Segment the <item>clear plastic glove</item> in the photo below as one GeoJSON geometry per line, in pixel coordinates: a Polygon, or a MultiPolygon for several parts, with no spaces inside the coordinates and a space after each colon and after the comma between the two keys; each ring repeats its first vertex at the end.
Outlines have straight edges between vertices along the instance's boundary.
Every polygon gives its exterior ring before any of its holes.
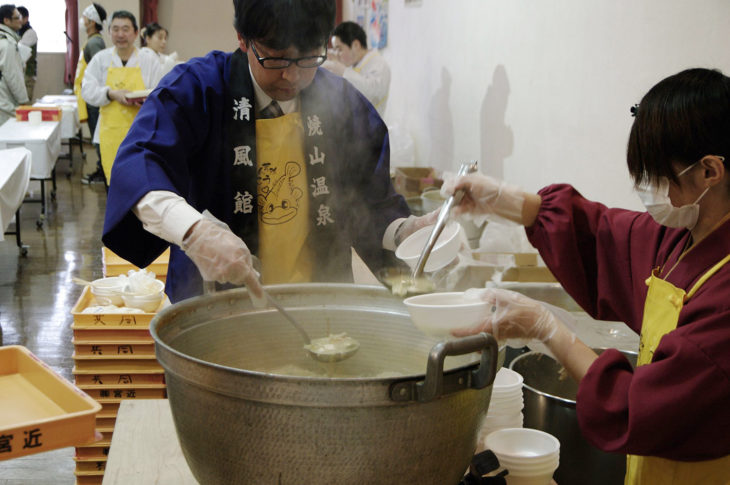
{"type": "Polygon", "coordinates": [[[199,269],[204,280],[239,285],[245,284],[253,298],[259,299],[263,297],[263,292],[259,279],[259,274],[253,267],[251,254],[244,241],[232,232],[226,224],[218,220],[206,211],[203,218],[194,225],[189,235],[183,240],[182,248],[199,269]]]}
{"type": "Polygon", "coordinates": [[[420,229],[436,223],[440,210],[440,208],[422,216],[417,216],[411,215],[399,226],[395,234],[395,242],[396,246],[400,245],[406,238],[420,229]]]}
{"type": "Polygon", "coordinates": [[[492,334],[499,341],[504,341],[510,339],[529,340],[533,339],[542,342],[546,342],[558,332],[562,326],[570,326],[569,322],[563,322],[557,315],[541,302],[532,299],[514,291],[492,288],[467,290],[465,297],[482,300],[488,303],[491,307],[483,323],[473,328],[456,330],[451,333],[456,336],[463,336],[475,334],[484,331],[492,334]]]}
{"type": "Polygon", "coordinates": [[[525,199],[523,189],[492,178],[482,174],[470,174],[466,176],[447,178],[442,186],[441,191],[445,196],[449,196],[459,189],[464,189],[465,193],[461,203],[452,210],[454,215],[469,213],[474,215],[481,214],[495,214],[513,221],[521,221],[523,208],[525,199]]]}

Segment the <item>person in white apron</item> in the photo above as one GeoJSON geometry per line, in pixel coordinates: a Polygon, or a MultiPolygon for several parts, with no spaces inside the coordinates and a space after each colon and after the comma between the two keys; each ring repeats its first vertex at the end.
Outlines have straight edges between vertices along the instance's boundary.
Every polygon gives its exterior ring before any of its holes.
{"type": "Polygon", "coordinates": [[[596,320],[622,321],[641,335],[636,369],[615,349],[598,355],[578,339],[557,313],[518,293],[495,289],[478,290],[475,294],[491,304],[483,325],[454,333],[460,335],[489,330],[500,338],[536,339],[544,343],[579,384],[575,410],[585,439],[604,451],[628,454],[625,484],[730,484],[730,344],[730,164],[730,78],[715,70],[690,69],[664,79],[649,91],[634,110],[636,116],[629,139],[628,167],[647,212],[612,209],[586,199],[568,185],[553,185],[533,194],[479,174],[445,182],[445,191],[467,190],[459,210],[479,214],[496,214],[524,224],[529,239],[565,290],[596,320]]]}
{"type": "Polygon", "coordinates": [[[138,51],[134,45],[138,30],[135,17],[127,11],[115,11],[111,17],[110,32],[114,46],[98,53],[87,66],[82,83],[81,93],[85,101],[92,105],[100,106],[99,122],[94,134],[94,141],[100,144],[101,160],[106,182],[110,184],[111,168],[118,148],[137,114],[142,98],[127,98],[131,92],[154,88],[162,77],[162,68],[154,55],[138,51]]]}
{"type": "Polygon", "coordinates": [[[381,116],[384,116],[388,95],[391,75],[389,65],[376,49],[368,49],[366,33],[361,26],[353,22],[347,21],[338,25],[333,32],[331,41],[332,45],[332,51],[323,67],[351,82],[373,105],[381,116]]]}

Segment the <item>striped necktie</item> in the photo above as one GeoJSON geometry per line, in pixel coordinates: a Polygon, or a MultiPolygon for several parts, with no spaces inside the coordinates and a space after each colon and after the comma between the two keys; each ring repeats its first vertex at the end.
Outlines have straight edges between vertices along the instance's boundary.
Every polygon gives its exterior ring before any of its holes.
{"type": "Polygon", "coordinates": [[[280,106],[276,100],[272,100],[272,102],[268,105],[262,110],[261,110],[259,118],[263,119],[267,119],[276,118],[284,115],[284,114],[280,106]]]}

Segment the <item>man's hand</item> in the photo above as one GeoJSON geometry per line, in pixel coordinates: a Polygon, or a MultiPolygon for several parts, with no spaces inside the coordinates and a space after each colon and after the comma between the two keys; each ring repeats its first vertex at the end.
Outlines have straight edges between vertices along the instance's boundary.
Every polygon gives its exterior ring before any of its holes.
{"type": "Polygon", "coordinates": [[[127,99],[126,94],[132,91],[121,89],[123,90],[114,90],[110,89],[107,94],[107,97],[112,101],[116,101],[124,105],[129,106],[135,105],[134,102],[127,99]]]}
{"type": "Polygon", "coordinates": [[[251,254],[244,241],[236,235],[222,222],[204,218],[194,224],[183,241],[182,248],[198,268],[204,280],[239,285],[245,284],[249,291],[255,297],[261,298],[263,293],[258,274],[253,267],[251,254]]]}

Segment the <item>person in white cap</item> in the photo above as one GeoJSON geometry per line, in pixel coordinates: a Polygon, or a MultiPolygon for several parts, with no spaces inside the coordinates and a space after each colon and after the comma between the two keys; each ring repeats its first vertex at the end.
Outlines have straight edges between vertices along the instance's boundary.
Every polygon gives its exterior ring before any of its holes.
{"type": "MultiPolygon", "coordinates": [[[[74,92],[77,97],[79,117],[81,122],[87,121],[90,134],[93,138],[99,115],[99,110],[98,106],[87,104],[81,95],[81,87],[85,71],[88,64],[97,53],[105,49],[106,45],[101,34],[107,17],[105,9],[97,3],[91,3],[83,12],[79,20],[80,31],[86,31],[87,41],[84,45],[78,62],[74,85],[74,92]]],[[[103,183],[104,179],[98,143],[95,144],[98,158],[96,170],[84,176],[81,181],[85,184],[94,183],[103,183]]]]}

